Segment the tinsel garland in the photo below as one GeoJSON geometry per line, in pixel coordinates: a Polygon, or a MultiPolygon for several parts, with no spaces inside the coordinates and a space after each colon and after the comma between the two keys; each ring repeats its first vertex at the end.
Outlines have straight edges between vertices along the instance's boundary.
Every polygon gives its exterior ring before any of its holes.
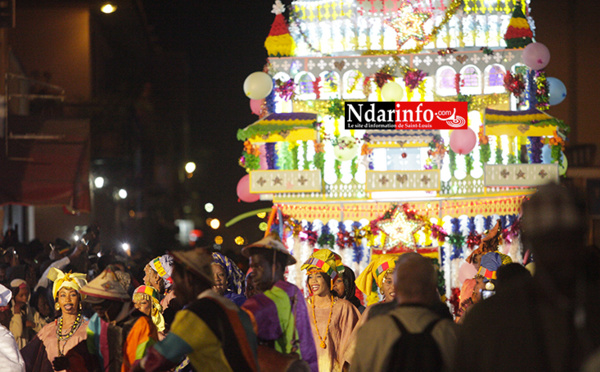
{"type": "Polygon", "coordinates": [[[536,107],[537,103],[536,91],[535,76],[535,71],[533,70],[528,70],[527,75],[528,88],[527,90],[526,97],[528,104],[530,108],[536,107]]]}
{"type": "Polygon", "coordinates": [[[321,78],[319,75],[313,83],[313,93],[315,93],[317,101],[318,100],[320,99],[320,86],[321,78]]]}
{"type": "Polygon", "coordinates": [[[276,169],[277,159],[277,155],[275,151],[275,143],[269,142],[271,143],[266,143],[265,146],[266,154],[265,154],[268,167],[268,169],[273,170],[271,169],[276,169]]]}
{"type": "Polygon", "coordinates": [[[340,160],[336,159],[335,158],[334,165],[334,170],[338,181],[341,181],[342,175],[341,167],[342,163],[340,160]]]}
{"type": "Polygon", "coordinates": [[[364,255],[362,247],[359,243],[362,238],[360,231],[361,226],[360,222],[353,222],[352,226],[354,234],[353,238],[353,261],[356,263],[360,263],[362,260],[364,255]]]}
{"type": "Polygon", "coordinates": [[[265,103],[264,103],[266,110],[269,114],[275,113],[275,109],[276,105],[275,96],[276,95],[275,90],[271,90],[269,94],[265,99],[265,103]]]}
{"type": "Polygon", "coordinates": [[[291,160],[290,155],[288,151],[288,142],[284,141],[280,142],[277,142],[275,147],[276,149],[277,157],[277,161],[276,163],[277,169],[284,170],[288,170],[289,164],[291,160]]]}
{"type": "Polygon", "coordinates": [[[466,240],[466,244],[469,249],[472,250],[481,243],[481,235],[476,234],[475,232],[471,232],[468,236],[466,240]]]}
{"type": "Polygon", "coordinates": [[[295,93],[295,83],[293,79],[285,81],[278,79],[275,82],[275,86],[274,90],[283,100],[288,101],[294,98],[295,93]]]}
{"type": "Polygon", "coordinates": [[[335,119],[343,116],[345,111],[344,110],[344,102],[338,98],[330,100],[330,104],[328,108],[328,115],[335,119]]]}
{"type": "Polygon", "coordinates": [[[376,72],[374,76],[374,80],[377,86],[381,89],[388,81],[393,80],[393,76],[389,73],[384,71],[379,70],[381,71],[376,72]]]}
{"type": "Polygon", "coordinates": [[[542,150],[544,145],[541,137],[528,137],[529,142],[528,151],[529,159],[530,163],[535,164],[542,164],[542,150]]]}
{"type": "Polygon", "coordinates": [[[325,163],[324,154],[324,144],[313,140],[315,152],[313,159],[313,163],[316,169],[322,170],[321,171],[322,175],[323,174],[324,168],[324,161],[325,163]]]}
{"type": "Polygon", "coordinates": [[[474,167],[474,159],[471,153],[464,155],[465,159],[465,163],[466,171],[467,175],[470,175],[474,167]]]}
{"type": "Polygon", "coordinates": [[[451,295],[449,299],[449,303],[451,304],[452,308],[452,313],[455,317],[459,315],[460,303],[460,289],[458,288],[452,288],[451,293],[451,295]]]}
{"type": "Polygon", "coordinates": [[[321,230],[321,234],[318,239],[317,244],[321,247],[330,246],[328,247],[333,248],[335,245],[335,237],[331,232],[329,226],[326,224],[324,224],[321,230]]]}
{"type": "Polygon", "coordinates": [[[491,229],[492,225],[492,216],[487,216],[485,217],[484,218],[484,231],[487,231],[491,229]]]}
{"type": "Polygon", "coordinates": [[[467,226],[469,233],[474,233],[475,231],[475,217],[468,217],[467,222],[467,226]]]}
{"type": "Polygon", "coordinates": [[[456,154],[452,149],[448,149],[449,161],[449,167],[451,175],[454,179],[455,176],[455,173],[457,169],[456,160],[456,154]]]}
{"type": "Polygon", "coordinates": [[[298,155],[299,147],[298,143],[289,143],[288,148],[290,152],[291,160],[291,170],[295,170],[299,169],[299,162],[298,155]]]}
{"type": "Polygon", "coordinates": [[[451,219],[451,225],[452,231],[448,238],[448,242],[452,247],[452,251],[450,256],[450,260],[456,259],[461,257],[462,253],[462,247],[464,243],[465,238],[460,232],[460,219],[455,217],[451,219]]]}
{"type": "Polygon", "coordinates": [[[498,140],[497,145],[497,146],[495,150],[495,164],[501,165],[503,162],[502,150],[500,146],[500,142],[498,140]]]}
{"type": "Polygon", "coordinates": [[[480,126],[478,136],[479,140],[480,162],[482,167],[482,169],[484,165],[488,163],[491,157],[491,151],[489,142],[489,138],[488,136],[484,134],[484,126],[480,126]]]}
{"type": "Polygon", "coordinates": [[[307,170],[309,169],[308,152],[308,141],[302,141],[303,155],[303,170],[307,170]]]}
{"type": "Polygon", "coordinates": [[[545,70],[536,70],[534,79],[536,88],[536,100],[537,102],[535,106],[538,110],[545,111],[549,109],[549,91],[546,76],[545,70]]]}
{"type": "Polygon", "coordinates": [[[351,246],[353,244],[353,240],[351,236],[350,232],[346,231],[346,229],[345,224],[341,221],[339,222],[338,223],[338,229],[337,238],[335,244],[339,249],[344,249],[351,246]]]}
{"type": "Polygon", "coordinates": [[[444,272],[443,268],[444,260],[445,259],[443,249],[440,253],[441,257],[441,263],[439,262],[437,258],[433,258],[432,257],[431,262],[436,269],[437,273],[437,281],[438,291],[441,295],[445,293],[445,285],[444,272]]]}
{"type": "Polygon", "coordinates": [[[406,87],[408,87],[411,91],[419,87],[420,85],[428,75],[428,74],[416,68],[402,67],[404,75],[403,78],[406,87]]]}
{"type": "Polygon", "coordinates": [[[351,162],[351,171],[352,179],[354,179],[358,170],[358,157],[354,157],[351,162]]]}

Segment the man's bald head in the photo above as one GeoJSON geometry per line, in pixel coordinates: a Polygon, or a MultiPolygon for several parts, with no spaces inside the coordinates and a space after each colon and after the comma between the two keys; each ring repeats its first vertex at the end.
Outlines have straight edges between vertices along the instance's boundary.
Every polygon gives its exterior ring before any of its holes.
{"type": "Polygon", "coordinates": [[[426,258],[417,253],[407,253],[400,256],[396,263],[394,284],[396,292],[396,299],[399,304],[417,304],[430,305],[439,300],[439,295],[437,291],[437,277],[435,269],[429,259],[426,258]]]}

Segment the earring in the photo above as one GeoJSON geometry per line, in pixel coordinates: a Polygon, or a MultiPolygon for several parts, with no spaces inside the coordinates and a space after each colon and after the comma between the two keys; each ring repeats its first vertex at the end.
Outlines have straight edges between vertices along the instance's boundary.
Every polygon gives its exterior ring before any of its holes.
{"type": "Polygon", "coordinates": [[[58,302],[56,302],[55,305],[55,310],[58,311],[60,310],[60,306],[58,302]]]}
{"type": "Polygon", "coordinates": [[[80,301],[79,305],[79,309],[81,312],[82,309],[82,305],[80,301]]]}

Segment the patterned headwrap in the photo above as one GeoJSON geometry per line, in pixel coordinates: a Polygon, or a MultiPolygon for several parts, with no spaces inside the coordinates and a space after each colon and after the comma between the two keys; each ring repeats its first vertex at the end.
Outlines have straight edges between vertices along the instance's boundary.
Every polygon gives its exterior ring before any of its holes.
{"type": "Polygon", "coordinates": [[[167,289],[171,287],[173,283],[173,281],[171,277],[173,269],[173,257],[167,254],[157,257],[149,262],[150,267],[163,279],[165,284],[165,288],[167,289]]]}
{"type": "Polygon", "coordinates": [[[317,270],[322,271],[330,276],[333,281],[339,273],[340,274],[344,272],[344,265],[342,264],[341,257],[337,254],[328,249],[324,248],[318,250],[311,255],[305,263],[301,266],[301,270],[308,270],[306,271],[317,270]]]}
{"type": "Polygon", "coordinates": [[[242,294],[242,283],[245,278],[243,273],[239,267],[228,257],[218,252],[212,252],[213,263],[221,266],[225,270],[227,277],[227,289],[237,294],[242,294]]]}
{"type": "Polygon", "coordinates": [[[133,302],[135,302],[143,299],[147,301],[152,301],[152,306],[151,317],[159,332],[164,331],[165,327],[165,323],[164,318],[162,314],[162,308],[160,304],[159,296],[159,292],[154,288],[150,286],[142,285],[135,289],[132,298],[133,302]]]}
{"type": "Polygon", "coordinates": [[[79,292],[81,288],[87,284],[87,278],[86,274],[78,273],[65,273],[60,270],[55,268],[51,268],[48,273],[47,276],[48,279],[54,282],[52,290],[53,299],[56,299],[59,291],[63,288],[71,288],[79,292]]]}
{"type": "Polygon", "coordinates": [[[495,252],[491,252],[493,253],[488,253],[484,255],[481,259],[481,265],[477,274],[478,275],[484,278],[485,282],[496,279],[496,273],[499,267],[503,264],[501,255],[495,252]]]}
{"type": "Polygon", "coordinates": [[[396,261],[399,255],[385,254],[383,255],[373,255],[370,263],[361,273],[357,278],[355,282],[357,288],[367,296],[369,304],[373,303],[374,297],[370,294],[376,294],[377,287],[381,288],[385,277],[387,273],[395,268],[396,261]]]}

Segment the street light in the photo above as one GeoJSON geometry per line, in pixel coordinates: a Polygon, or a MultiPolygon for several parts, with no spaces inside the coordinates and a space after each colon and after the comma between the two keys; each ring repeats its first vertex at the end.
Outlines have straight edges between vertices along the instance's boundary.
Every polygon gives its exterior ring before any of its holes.
{"type": "Polygon", "coordinates": [[[214,209],[214,205],[211,203],[206,203],[204,207],[206,212],[211,213],[214,209]]]}
{"type": "Polygon", "coordinates": [[[110,14],[116,11],[117,7],[110,3],[105,3],[100,9],[103,13],[108,14],[110,14]]]}
{"type": "Polygon", "coordinates": [[[119,198],[124,199],[126,199],[128,195],[127,191],[124,189],[120,189],[118,192],[118,194],[119,198]]]}
{"type": "Polygon", "coordinates": [[[187,173],[193,173],[196,169],[196,164],[193,162],[190,162],[186,163],[184,168],[187,173]]]}
{"type": "Polygon", "coordinates": [[[94,179],[94,184],[97,189],[102,189],[105,183],[105,179],[103,177],[99,176],[94,179]]]}
{"type": "Polygon", "coordinates": [[[218,219],[214,218],[215,219],[211,219],[210,223],[210,227],[216,230],[217,229],[218,229],[220,225],[220,221],[218,219]]]}

